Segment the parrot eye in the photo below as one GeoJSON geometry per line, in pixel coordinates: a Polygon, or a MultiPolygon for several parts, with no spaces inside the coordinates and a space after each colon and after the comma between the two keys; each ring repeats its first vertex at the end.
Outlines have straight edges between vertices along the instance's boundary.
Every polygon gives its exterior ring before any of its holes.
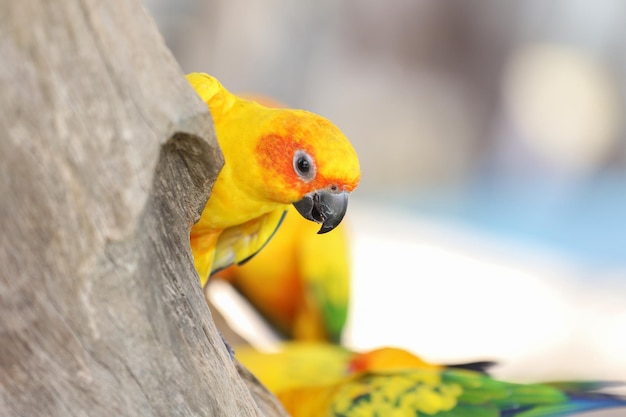
{"type": "Polygon", "coordinates": [[[305,181],[309,181],[314,178],[315,174],[315,167],[311,157],[306,152],[302,150],[297,150],[294,155],[293,162],[294,169],[298,176],[305,181]]]}

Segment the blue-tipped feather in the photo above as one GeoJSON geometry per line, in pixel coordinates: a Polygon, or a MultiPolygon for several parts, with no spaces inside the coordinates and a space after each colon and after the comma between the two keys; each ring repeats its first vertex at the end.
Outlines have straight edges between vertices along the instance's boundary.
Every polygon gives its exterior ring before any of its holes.
{"type": "Polygon", "coordinates": [[[605,393],[589,392],[576,392],[574,393],[568,392],[569,402],[560,404],[546,405],[533,407],[531,406],[524,409],[509,410],[502,412],[501,417],[562,417],[569,416],[583,412],[611,408],[624,407],[624,411],[626,416],[626,398],[619,396],[605,393]]]}

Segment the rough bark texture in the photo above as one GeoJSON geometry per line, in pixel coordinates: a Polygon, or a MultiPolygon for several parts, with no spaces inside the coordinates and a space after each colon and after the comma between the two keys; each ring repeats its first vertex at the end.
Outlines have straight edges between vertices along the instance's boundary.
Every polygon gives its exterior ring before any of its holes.
{"type": "Polygon", "coordinates": [[[189,229],[200,213],[222,162],[206,107],[194,93],[138,0],[98,1],[85,0],[63,1],[24,0],[0,4],[0,219],[0,416],[229,416],[282,415],[281,408],[252,377],[230,359],[206,306],[189,250],[189,229]]]}

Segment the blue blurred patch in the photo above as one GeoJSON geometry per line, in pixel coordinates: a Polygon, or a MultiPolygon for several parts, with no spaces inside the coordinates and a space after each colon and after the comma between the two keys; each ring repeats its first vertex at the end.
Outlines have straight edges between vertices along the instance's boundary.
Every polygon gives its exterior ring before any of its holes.
{"type": "Polygon", "coordinates": [[[460,189],[429,191],[422,190],[395,200],[402,206],[407,207],[420,216],[461,223],[501,237],[556,250],[590,266],[608,268],[626,266],[626,178],[605,177],[572,187],[557,186],[553,184],[480,181],[460,189]]]}

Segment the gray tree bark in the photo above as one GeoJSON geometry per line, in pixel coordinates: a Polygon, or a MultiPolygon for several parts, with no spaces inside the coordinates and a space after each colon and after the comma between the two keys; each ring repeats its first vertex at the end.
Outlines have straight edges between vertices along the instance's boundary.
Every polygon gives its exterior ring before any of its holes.
{"type": "Polygon", "coordinates": [[[189,245],[189,231],[203,208],[218,171],[223,163],[206,106],[194,93],[138,0],[81,0],[65,1],[24,0],[0,2],[0,328],[0,416],[224,416],[284,415],[281,408],[247,371],[230,359],[212,320],[194,270],[189,245]]]}

